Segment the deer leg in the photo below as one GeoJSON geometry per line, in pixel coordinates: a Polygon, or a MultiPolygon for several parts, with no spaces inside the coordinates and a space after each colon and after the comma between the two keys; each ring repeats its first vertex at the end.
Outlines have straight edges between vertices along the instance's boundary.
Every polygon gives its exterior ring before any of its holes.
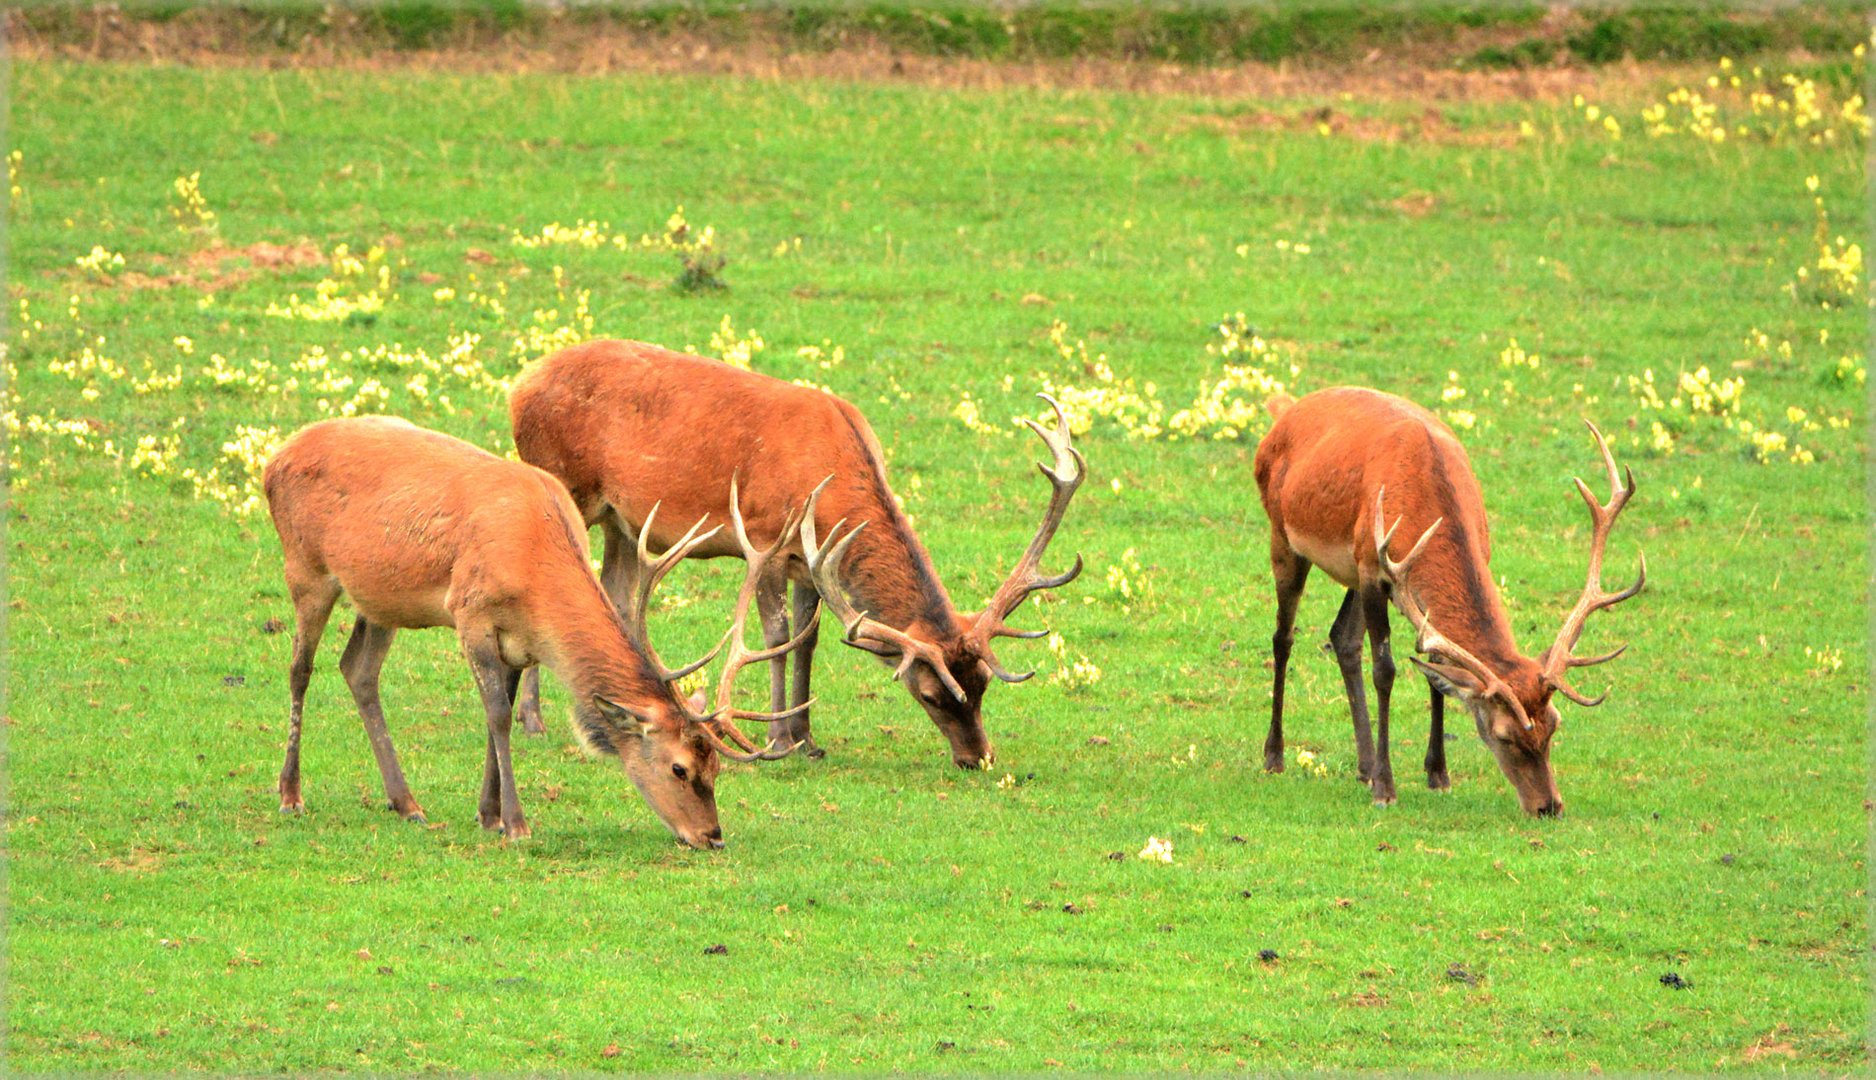
{"type": "Polygon", "coordinates": [[[310,681],[315,655],[340,590],[335,578],[324,577],[308,585],[290,589],[295,607],[296,621],[290,670],[290,715],[288,736],[284,759],[277,786],[281,812],[299,812],[303,807],[300,779],[300,745],[304,696],[310,681]]]}
{"type": "Polygon", "coordinates": [[[1369,638],[1372,657],[1372,673],[1376,702],[1376,728],[1375,767],[1372,773],[1371,785],[1376,805],[1392,805],[1397,797],[1391,766],[1390,745],[1390,701],[1395,669],[1391,654],[1387,593],[1385,587],[1374,585],[1362,590],[1363,617],[1369,638]]]}
{"type": "Polygon", "coordinates": [[[369,622],[361,616],[356,620],[353,632],[340,661],[341,671],[352,693],[381,774],[389,807],[408,820],[421,824],[426,822],[423,812],[410,791],[385,722],[379,695],[379,675],[396,630],[369,622]]]}
{"type": "Polygon", "coordinates": [[[522,723],[524,733],[533,736],[541,736],[544,732],[540,701],[540,669],[538,665],[528,669],[524,674],[517,705],[517,714],[522,723]]]}
{"type": "Polygon", "coordinates": [[[641,568],[634,543],[626,534],[616,510],[603,515],[599,522],[602,534],[603,550],[600,576],[601,584],[615,607],[623,617],[634,594],[641,568]]]}
{"type": "Polygon", "coordinates": [[[1307,580],[1310,564],[1290,550],[1280,538],[1273,536],[1272,560],[1277,606],[1277,625],[1272,640],[1274,678],[1271,719],[1266,739],[1264,769],[1272,773],[1283,773],[1285,743],[1282,723],[1287,669],[1291,650],[1296,612],[1307,580]]]}
{"type": "Polygon", "coordinates": [[[1330,632],[1330,646],[1338,661],[1351,711],[1354,738],[1358,760],[1358,779],[1369,783],[1374,771],[1374,749],[1372,744],[1367,700],[1361,672],[1362,644],[1365,620],[1354,589],[1346,593],[1330,632]]]}
{"type": "Polygon", "coordinates": [[[1431,691],[1429,741],[1424,763],[1429,788],[1436,790],[1445,790],[1451,787],[1447,768],[1444,741],[1444,713],[1445,697],[1429,680],[1431,691]]]}
{"type": "MultiPolygon", "coordinates": [[[[818,624],[792,653],[794,669],[790,707],[804,705],[811,697],[811,664],[818,637],[818,624]]],[[[792,597],[794,626],[808,626],[813,620],[821,598],[811,586],[798,582],[793,585],[792,597]]],[[[795,740],[803,745],[803,753],[811,759],[822,759],[827,752],[814,743],[810,729],[809,710],[804,710],[791,719],[791,729],[795,740]]]]}
{"type": "MultiPolygon", "coordinates": [[[[760,583],[755,593],[765,648],[787,643],[791,636],[785,593],[785,580],[771,578],[760,583]]],[[[788,658],[784,654],[768,661],[770,680],[770,710],[778,712],[788,708],[788,658]]],[[[769,721],[768,737],[777,747],[792,746],[794,741],[792,725],[788,719],[769,721]]]]}
{"type": "Polygon", "coordinates": [[[531,834],[520,806],[511,758],[510,737],[514,703],[520,681],[521,671],[508,665],[502,658],[491,633],[482,644],[465,648],[480,692],[488,723],[484,782],[480,806],[480,820],[484,828],[494,828],[498,822],[506,839],[524,839],[531,834]]]}

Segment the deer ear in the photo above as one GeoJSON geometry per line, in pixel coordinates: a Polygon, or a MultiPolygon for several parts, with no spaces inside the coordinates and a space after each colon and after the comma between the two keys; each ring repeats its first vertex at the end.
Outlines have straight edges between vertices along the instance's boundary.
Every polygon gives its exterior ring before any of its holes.
{"type": "Polygon", "coordinates": [[[643,737],[648,722],[640,714],[601,695],[595,695],[593,699],[595,710],[611,725],[617,729],[619,734],[629,737],[643,737]]]}
{"type": "Polygon", "coordinates": [[[1423,660],[1416,656],[1410,656],[1410,660],[1423,672],[1435,688],[1444,694],[1468,703],[1478,700],[1484,695],[1484,687],[1471,673],[1454,666],[1423,660]]]}

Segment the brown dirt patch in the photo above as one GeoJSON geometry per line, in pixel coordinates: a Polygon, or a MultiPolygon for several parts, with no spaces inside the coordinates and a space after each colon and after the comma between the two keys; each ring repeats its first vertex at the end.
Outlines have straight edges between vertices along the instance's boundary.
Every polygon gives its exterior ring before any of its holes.
{"type": "Polygon", "coordinates": [[[325,264],[326,256],[318,245],[307,239],[288,246],[263,242],[232,248],[217,240],[183,257],[182,262],[186,270],[152,275],[136,271],[126,271],[113,276],[112,282],[132,290],[163,289],[185,286],[209,292],[216,292],[246,281],[260,273],[275,272],[325,264]]]}
{"type": "Polygon", "coordinates": [[[336,33],[262,50],[230,23],[196,12],[161,23],[100,15],[88,41],[39,38],[15,12],[7,20],[9,45],[17,58],[215,67],[299,68],[419,72],[710,75],[773,81],[816,79],[848,82],[901,83],[975,90],[1022,88],[1232,98],[1318,98],[1347,94],[1362,100],[1434,102],[1497,101],[1553,101],[1591,92],[1606,100],[1642,95],[1669,80],[1684,81],[1708,73],[1704,66],[1621,64],[1595,68],[1560,66],[1518,71],[1458,71],[1411,45],[1394,51],[1374,50],[1358,62],[1337,65],[1296,63],[1205,66],[1099,57],[1038,61],[985,60],[905,54],[876,43],[854,42],[823,51],[796,50],[769,39],[727,42],[681,32],[646,34],[619,27],[556,24],[533,33],[415,50],[389,50],[336,33]]]}

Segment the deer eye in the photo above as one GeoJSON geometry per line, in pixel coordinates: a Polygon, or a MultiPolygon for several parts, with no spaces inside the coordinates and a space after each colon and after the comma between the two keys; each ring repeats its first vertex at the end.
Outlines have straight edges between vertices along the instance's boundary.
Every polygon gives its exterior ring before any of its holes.
{"type": "Polygon", "coordinates": [[[674,763],[671,767],[673,775],[681,781],[689,779],[689,772],[684,765],[674,763]]]}

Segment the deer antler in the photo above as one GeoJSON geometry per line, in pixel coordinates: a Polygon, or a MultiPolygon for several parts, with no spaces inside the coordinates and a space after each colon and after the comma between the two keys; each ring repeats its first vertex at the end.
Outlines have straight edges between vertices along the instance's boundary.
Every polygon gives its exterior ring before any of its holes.
{"type": "Polygon", "coordinates": [[[731,525],[746,562],[745,579],[736,601],[731,626],[711,656],[728,647],[724,668],[718,684],[715,710],[704,716],[691,715],[717,752],[733,760],[745,762],[777,760],[793,752],[798,743],[777,751],[772,741],[759,747],[738,728],[737,719],[780,720],[802,713],[813,704],[813,699],[781,712],[760,712],[737,709],[732,706],[735,678],[745,666],[779,657],[799,646],[818,629],[818,611],[790,642],[751,652],[744,643],[747,612],[772,557],[791,541],[802,519],[800,510],[790,510],[778,535],[767,549],[757,550],[748,537],[741,512],[737,477],[732,475],[730,503],[731,525]],[[724,740],[724,735],[742,749],[733,749],[724,740]]]}
{"type": "Polygon", "coordinates": [[[1585,421],[1601,454],[1608,473],[1611,493],[1608,503],[1599,504],[1584,481],[1574,477],[1576,488],[1588,507],[1592,518],[1592,545],[1585,588],[1575,607],[1566,618],[1553,645],[1544,652],[1541,663],[1543,679],[1555,690],[1579,705],[1596,706],[1605,700],[1608,693],[1587,699],[1569,684],[1565,675],[1569,669],[1597,665],[1616,658],[1627,648],[1626,644],[1602,655],[1580,658],[1570,655],[1582,633],[1589,615],[1632,597],[1642,590],[1646,577],[1646,557],[1641,555],[1639,575],[1631,586],[1614,593],[1604,591],[1601,581],[1601,568],[1611,527],[1637,489],[1631,470],[1619,470],[1600,430],[1591,422],[1585,421]]]}
{"type": "Polygon", "coordinates": [[[1070,427],[1061,404],[1047,394],[1037,394],[1052,406],[1056,415],[1056,429],[1051,432],[1030,418],[1023,421],[1044,441],[1053,456],[1053,466],[1038,464],[1038,470],[1051,482],[1052,492],[1044,518],[1022,557],[979,615],[970,637],[994,675],[1005,682],[1018,683],[1035,675],[1034,671],[1015,676],[1001,668],[989,644],[994,637],[1042,638],[1047,631],[1021,631],[1010,628],[1005,621],[1034,592],[1057,588],[1074,580],[1083,570],[1083,560],[1078,553],[1069,571],[1052,577],[1042,575],[1039,568],[1041,559],[1063,518],[1068,505],[1085,477],[1085,459],[1071,443],[1070,427]]]}
{"type": "Polygon", "coordinates": [[[655,503],[638,532],[636,540],[639,568],[635,588],[626,599],[626,610],[621,613],[626,630],[651,661],[659,678],[667,682],[675,682],[702,668],[723,648],[722,642],[696,662],[677,669],[665,668],[651,644],[647,624],[651,595],[664,576],[696,548],[721,530],[720,525],[698,535],[707,517],[701,518],[671,547],[655,558],[649,550],[649,540],[660,503],[655,503]]]}
{"type": "Polygon", "coordinates": [[[883,657],[900,657],[893,678],[902,680],[915,662],[924,661],[960,703],[967,700],[967,695],[951,674],[942,651],[936,645],[871,618],[866,612],[856,610],[848,600],[839,578],[839,568],[850,546],[868,523],[863,522],[839,536],[847,520],[843,518],[828,531],[825,545],[818,539],[815,521],[819,495],[833,476],[829,476],[809,496],[800,525],[803,552],[816,590],[822,601],[843,624],[846,643],[883,657]]]}
{"type": "Polygon", "coordinates": [[[1416,647],[1418,651],[1459,666],[1478,680],[1485,695],[1499,698],[1508,705],[1525,729],[1532,729],[1533,725],[1517,696],[1495,671],[1470,652],[1439,633],[1432,625],[1427,613],[1412,592],[1407,580],[1408,572],[1443,522],[1443,516],[1429,526],[1403,560],[1395,561],[1389,557],[1389,544],[1401,521],[1400,517],[1383,531],[1385,486],[1377,490],[1372,527],[1378,557],[1384,578],[1392,585],[1395,601],[1416,631],[1416,647]]]}

